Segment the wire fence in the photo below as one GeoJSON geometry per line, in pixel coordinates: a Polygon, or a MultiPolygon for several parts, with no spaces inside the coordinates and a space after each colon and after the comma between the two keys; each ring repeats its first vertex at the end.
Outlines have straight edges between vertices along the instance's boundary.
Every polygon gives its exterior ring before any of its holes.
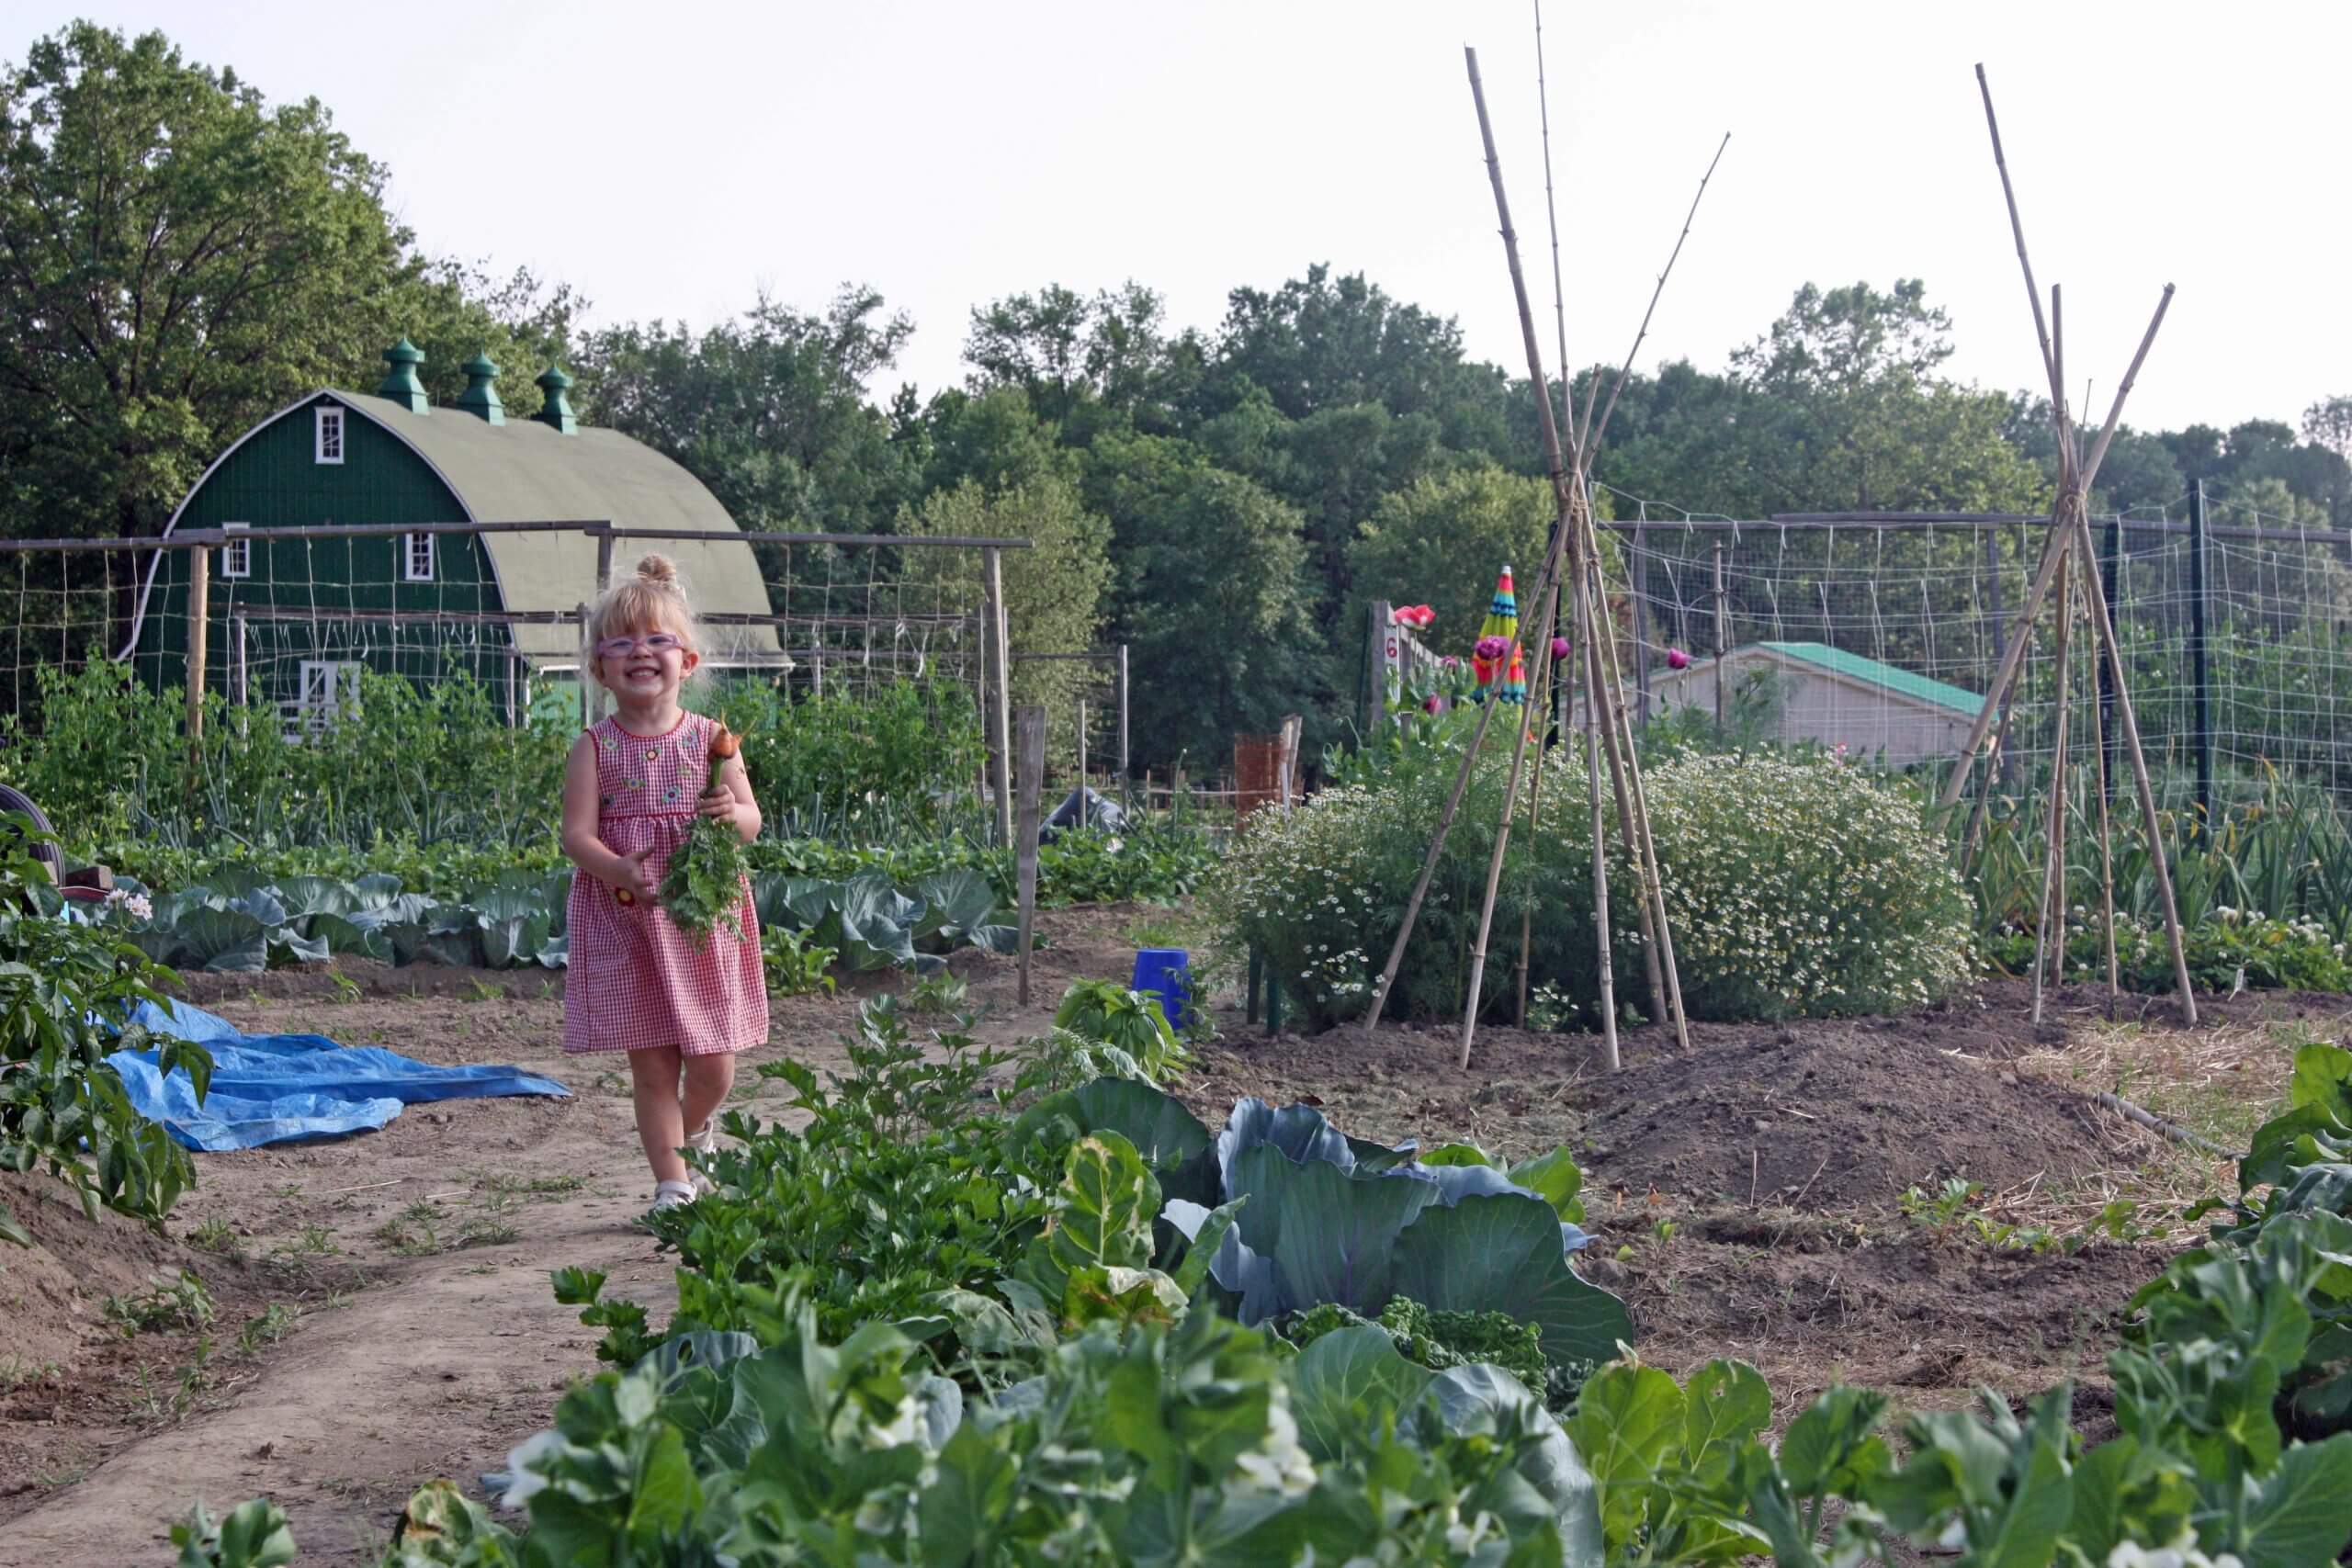
{"type": "MultiPolygon", "coordinates": [[[[1758,522],[1692,515],[1619,494],[1615,538],[1624,560],[1628,702],[1651,720],[1689,709],[1757,726],[1776,740],[1810,740],[1903,764],[1956,756],[2004,653],[2047,536],[2047,519],[1961,513],[1792,515],[1758,522]]],[[[2225,791],[2270,769],[2352,792],[2352,535],[2290,523],[2228,502],[2187,495],[2173,504],[2092,521],[2095,545],[2144,748],[2153,768],[2193,775],[2203,746],[2225,791]]],[[[1998,735],[2008,776],[2051,756],[2056,718],[2055,614],[2040,615],[1998,735]]],[[[2069,748],[2090,744],[2088,626],[2078,618],[2068,652],[2075,669],[2069,748]]],[[[2102,716],[2111,750],[2117,728],[2102,675],[2102,716]]]]}
{"type": "Polygon", "coordinates": [[[1023,540],[632,530],[595,522],[180,530],[165,540],[0,540],[0,592],[15,613],[0,637],[0,716],[32,727],[55,680],[103,659],[123,664],[150,687],[218,694],[235,709],[271,714],[291,732],[331,723],[369,670],[428,686],[461,680],[481,683],[508,723],[581,724],[600,713],[602,692],[583,678],[587,611],[605,585],[650,552],[673,557],[697,610],[706,672],[722,682],[759,682],[791,698],[865,695],[900,682],[916,687],[943,716],[951,705],[987,720],[1007,671],[994,559],[1023,540]]]}

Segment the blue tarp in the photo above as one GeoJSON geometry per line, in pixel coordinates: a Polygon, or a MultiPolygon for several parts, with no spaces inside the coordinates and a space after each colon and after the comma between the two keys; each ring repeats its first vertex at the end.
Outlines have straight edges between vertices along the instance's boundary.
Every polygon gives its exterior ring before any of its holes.
{"type": "Polygon", "coordinates": [[[507,1066],[432,1066],[376,1046],[347,1047],[322,1036],[304,1034],[246,1036],[223,1019],[179,1002],[161,1008],[142,1002],[131,1012],[130,1022],[204,1044],[215,1059],[209,1092],[199,1108],[186,1072],[162,1077],[155,1050],[119,1051],[109,1055],[140,1114],[163,1123],[176,1141],[198,1151],[220,1152],[380,1128],[399,1114],[404,1104],[449,1099],[515,1095],[567,1096],[564,1086],[507,1066]]]}

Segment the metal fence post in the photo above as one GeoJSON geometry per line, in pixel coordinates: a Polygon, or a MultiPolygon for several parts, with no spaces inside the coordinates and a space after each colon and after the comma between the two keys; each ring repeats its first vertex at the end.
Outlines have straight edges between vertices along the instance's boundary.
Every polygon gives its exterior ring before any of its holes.
{"type": "Polygon", "coordinates": [[[2207,570],[2207,516],[2203,480],[2193,483],[2189,498],[2190,657],[2194,697],[2193,719],[2198,804],[2200,829],[2209,834],[2211,829],[2213,754],[2208,643],[2210,586],[2207,570]]]}
{"type": "Polygon", "coordinates": [[[996,824],[1000,843],[1012,844],[1012,819],[1009,628],[1003,592],[1001,551],[990,547],[983,551],[986,615],[988,623],[989,676],[991,692],[989,730],[995,752],[992,765],[996,824]]]}
{"type": "Polygon", "coordinates": [[[1040,825],[1040,804],[1046,713],[1043,706],[1024,705],[1018,712],[1020,800],[1018,841],[1016,856],[1018,918],[1018,1003],[1025,1007],[1029,1003],[1040,825]]]}
{"type": "Polygon", "coordinates": [[[1651,716],[1651,692],[1650,652],[1646,629],[1649,572],[1645,542],[1645,515],[1634,523],[1632,532],[1634,558],[1631,578],[1631,632],[1633,637],[1640,723],[1646,727],[1651,716]]]}
{"type": "Polygon", "coordinates": [[[1725,587],[1724,546],[1718,541],[1713,547],[1713,671],[1715,722],[1720,732],[1725,722],[1725,676],[1724,661],[1727,652],[1727,600],[1725,587]]]}
{"type": "Polygon", "coordinates": [[[578,672],[581,693],[582,726],[583,729],[592,728],[597,720],[594,680],[593,674],[594,653],[591,641],[592,608],[584,601],[576,607],[580,634],[580,660],[578,672]]]}
{"type": "MultiPolygon", "coordinates": [[[[2120,515],[2110,515],[2104,529],[2103,558],[2099,564],[2107,608],[2109,638],[2112,643],[2116,638],[2120,616],[2120,562],[2122,550],[2120,515]]],[[[2101,659],[2098,664],[2100,733],[2104,739],[2106,776],[2110,791],[2120,775],[2119,749],[2120,741],[2114,717],[2114,690],[2111,666],[2101,659]]]]}
{"type": "Polygon", "coordinates": [[[1117,717],[1117,746],[1120,774],[1124,784],[1130,773],[1129,720],[1128,645],[1121,642],[1117,649],[1116,690],[1117,717]]]}

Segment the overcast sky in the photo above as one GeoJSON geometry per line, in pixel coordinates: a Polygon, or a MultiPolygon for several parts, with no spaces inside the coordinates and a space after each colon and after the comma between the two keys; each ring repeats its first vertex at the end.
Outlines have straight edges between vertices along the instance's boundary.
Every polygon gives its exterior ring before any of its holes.
{"type": "MultiPolygon", "coordinates": [[[[286,0],[78,0],[86,15],[133,30],[161,26],[196,60],[234,69],[273,98],[319,96],[360,148],[390,166],[393,203],[424,246],[568,280],[593,299],[596,322],[660,316],[708,325],[762,290],[814,310],[845,279],[872,283],[919,325],[899,374],[928,390],[961,380],[960,346],[973,304],[1055,280],[1088,292],[1132,277],[1162,291],[1172,325],[1215,326],[1235,285],[1275,286],[1322,260],[1463,323],[1472,353],[1524,370],[1460,48],[1477,47],[1539,310],[1549,310],[1532,8],[1524,0],[1184,3],[499,3],[325,9],[286,0]]],[[[1597,6],[1550,0],[1545,30],[1574,357],[1621,357],[1716,141],[1733,138],[1641,356],[1715,366],[1781,311],[1798,285],[1920,276],[1956,321],[1960,376],[2008,389],[2037,379],[2039,365],[1971,66],[1988,67],[2039,278],[2066,285],[2069,375],[2105,406],[2165,281],[2180,291],[2129,409],[2143,427],[2282,417],[2352,385],[2340,104],[2352,48],[2352,6],[2337,4],[1742,4],[1721,0],[1597,6]]],[[[0,0],[0,52],[12,60],[76,8],[0,0]]]]}

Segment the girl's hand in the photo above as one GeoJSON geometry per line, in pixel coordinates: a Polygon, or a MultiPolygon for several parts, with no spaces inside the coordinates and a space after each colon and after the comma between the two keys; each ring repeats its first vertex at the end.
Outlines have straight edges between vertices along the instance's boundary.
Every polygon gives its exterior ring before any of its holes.
{"type": "Polygon", "coordinates": [[[715,784],[698,798],[698,809],[701,815],[734,824],[737,820],[739,803],[731,792],[722,783],[715,784]]]}
{"type": "Polygon", "coordinates": [[[616,857],[612,881],[616,886],[649,904],[658,901],[658,885],[650,874],[646,863],[652,851],[650,847],[631,854],[616,857]]]}

